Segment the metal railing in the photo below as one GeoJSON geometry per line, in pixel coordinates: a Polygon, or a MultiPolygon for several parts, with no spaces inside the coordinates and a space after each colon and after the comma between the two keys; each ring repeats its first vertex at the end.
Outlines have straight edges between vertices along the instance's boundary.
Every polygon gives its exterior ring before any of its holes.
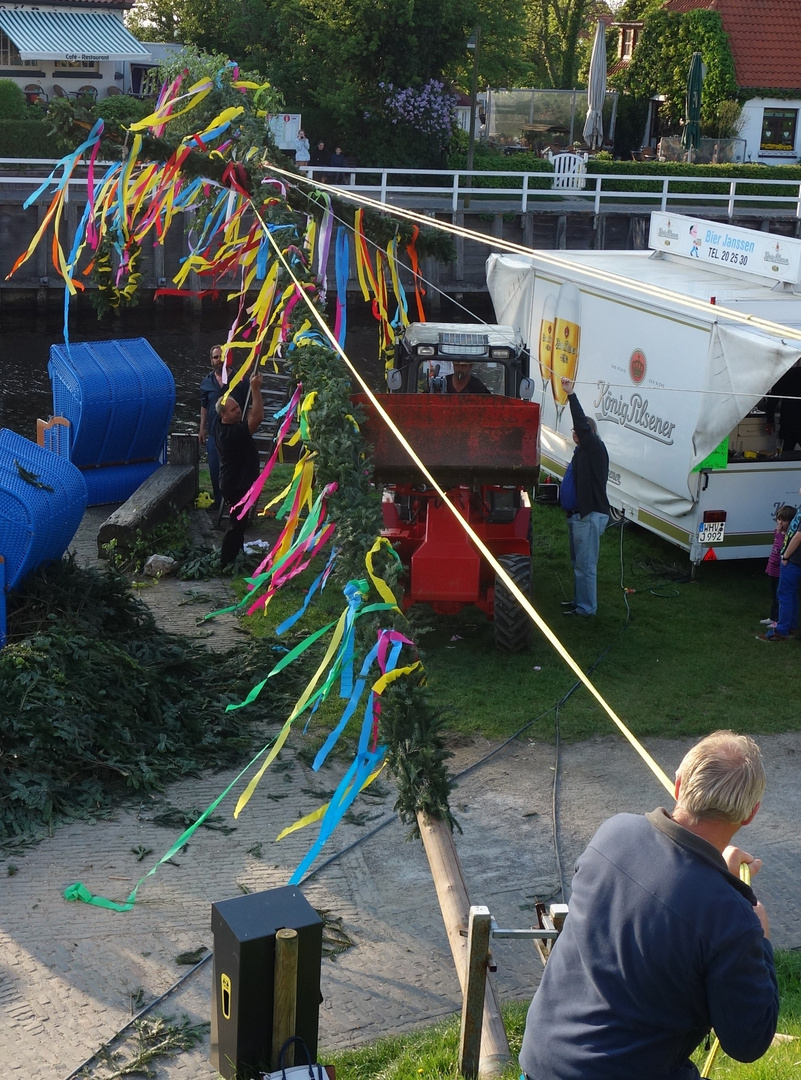
{"type": "Polygon", "coordinates": [[[339,185],[371,196],[383,202],[403,204],[407,200],[428,199],[435,207],[439,201],[454,214],[464,207],[465,198],[476,201],[471,208],[476,211],[480,200],[503,201],[525,213],[539,201],[582,201],[597,214],[604,206],[625,203],[650,209],[679,211],[682,206],[725,206],[729,217],[755,203],[768,203],[772,209],[790,208],[796,218],[801,218],[801,180],[742,178],[723,178],[690,175],[606,174],[585,173],[583,188],[559,192],[552,187],[553,174],[544,172],[415,170],[350,168],[346,170],[308,167],[302,171],[324,183],[333,171],[345,179],[339,185]],[[481,186],[481,180],[492,177],[494,186],[481,186]],[[774,188],[773,192],[758,193],[765,188],[774,188]],[[647,184],[653,190],[642,190],[641,184],[647,184]],[[682,190],[691,184],[696,190],[682,190]]]}
{"type": "MultiPolygon", "coordinates": [[[[801,180],[738,178],[729,179],[695,175],[599,174],[587,171],[582,188],[558,191],[552,187],[553,174],[546,172],[387,169],[320,167],[305,167],[301,170],[313,179],[350,189],[385,203],[459,213],[472,200],[471,210],[480,212],[481,203],[502,203],[504,209],[526,212],[539,203],[568,202],[572,210],[584,204],[596,214],[613,206],[680,212],[682,208],[725,207],[727,217],[732,218],[737,210],[745,211],[759,203],[772,210],[788,209],[801,220],[801,180]],[[492,178],[493,186],[487,186],[486,178],[492,178]]],[[[12,172],[0,176],[0,196],[12,186],[26,197],[42,183],[57,160],[0,159],[0,172],[10,166],[42,167],[40,176],[12,172]]],[[[80,197],[86,185],[85,178],[72,177],[66,191],[80,197]]]]}

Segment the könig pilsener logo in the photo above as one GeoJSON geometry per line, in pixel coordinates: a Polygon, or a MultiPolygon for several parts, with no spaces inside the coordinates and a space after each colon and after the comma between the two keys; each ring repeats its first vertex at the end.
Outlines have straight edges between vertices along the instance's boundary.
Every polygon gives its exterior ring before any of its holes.
{"type": "Polygon", "coordinates": [[[646,358],[644,352],[637,348],[631,355],[629,363],[629,372],[632,382],[636,385],[640,384],[644,379],[646,372],[646,358]]]}

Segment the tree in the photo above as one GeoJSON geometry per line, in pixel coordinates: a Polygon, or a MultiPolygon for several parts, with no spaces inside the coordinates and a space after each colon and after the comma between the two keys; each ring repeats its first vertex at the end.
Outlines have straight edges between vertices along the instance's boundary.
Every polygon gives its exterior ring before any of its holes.
{"type": "Polygon", "coordinates": [[[185,42],[186,38],[184,32],[184,15],[188,0],[138,0],[135,8],[126,14],[125,23],[130,32],[141,41],[185,42]]]}
{"type": "Polygon", "coordinates": [[[336,138],[363,163],[400,164],[415,163],[414,138],[397,138],[397,125],[384,125],[380,119],[387,99],[380,84],[420,92],[434,80],[468,90],[473,70],[465,43],[476,25],[481,26],[480,85],[518,85],[526,70],[525,53],[526,0],[327,0],[181,0],[140,0],[136,29],[143,36],[177,37],[207,52],[222,52],[268,77],[273,86],[281,89],[288,110],[304,112],[304,125],[332,139],[336,138]]]}
{"type": "MultiPolygon", "coordinates": [[[[533,64],[542,74],[542,80],[548,87],[556,89],[571,89],[576,87],[582,52],[582,38],[596,20],[597,6],[594,0],[535,0],[531,8],[530,50],[533,64]]],[[[592,40],[591,35],[588,41],[591,47],[592,40]]]]}
{"type": "Polygon", "coordinates": [[[722,101],[735,98],[737,94],[733,59],[720,16],[716,11],[696,10],[681,14],[659,10],[647,16],[642,34],[634,52],[630,65],[613,80],[617,88],[639,100],[647,100],[655,94],[664,94],[666,99],[661,113],[676,131],[684,114],[687,77],[693,52],[700,51],[707,70],[703,85],[701,117],[702,127],[716,133],[718,106],[722,101]]]}

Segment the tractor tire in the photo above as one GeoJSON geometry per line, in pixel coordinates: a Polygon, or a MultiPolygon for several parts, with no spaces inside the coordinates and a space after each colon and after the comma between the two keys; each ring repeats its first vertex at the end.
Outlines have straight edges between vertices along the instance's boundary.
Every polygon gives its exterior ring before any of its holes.
{"type": "MultiPolygon", "coordinates": [[[[531,619],[497,574],[494,595],[494,630],[496,647],[502,651],[512,654],[520,652],[528,648],[531,639],[532,625],[531,619]]],[[[518,587],[528,598],[531,594],[531,557],[524,555],[502,555],[498,560],[518,587]]]]}

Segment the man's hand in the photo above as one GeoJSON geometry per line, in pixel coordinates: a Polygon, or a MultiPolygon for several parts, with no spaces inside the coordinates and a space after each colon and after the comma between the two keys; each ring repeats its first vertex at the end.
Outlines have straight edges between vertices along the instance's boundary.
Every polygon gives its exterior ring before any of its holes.
{"type": "Polygon", "coordinates": [[[744,862],[748,867],[752,878],[758,873],[762,866],[762,860],[730,844],[722,853],[728,869],[734,876],[740,876],[740,867],[744,862]]]}
{"type": "Polygon", "coordinates": [[[574,392],[575,382],[567,377],[563,376],[561,379],[561,384],[564,391],[568,396],[574,392]]]}
{"type": "Polygon", "coordinates": [[[261,389],[262,382],[262,376],[261,372],[257,369],[250,378],[250,384],[254,392],[261,389]]]}

